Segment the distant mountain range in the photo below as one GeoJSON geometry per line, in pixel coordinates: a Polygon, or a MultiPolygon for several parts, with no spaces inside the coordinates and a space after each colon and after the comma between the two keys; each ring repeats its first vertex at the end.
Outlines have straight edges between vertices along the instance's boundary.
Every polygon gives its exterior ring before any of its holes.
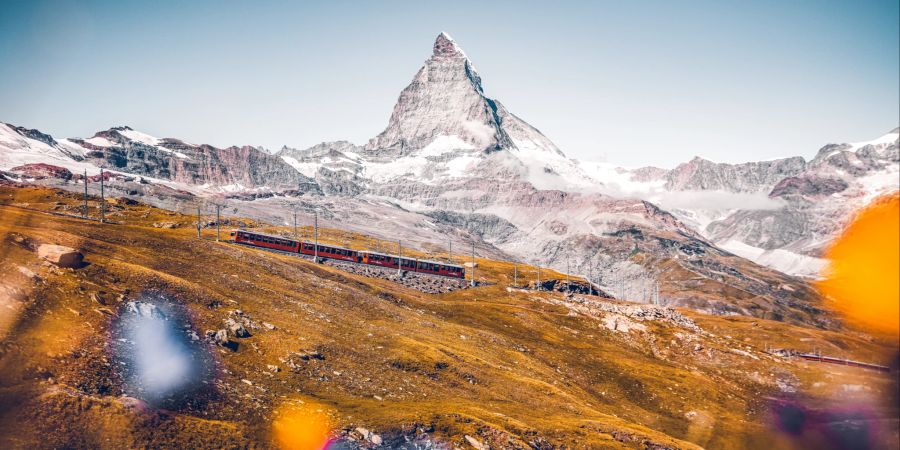
{"type": "Polygon", "coordinates": [[[542,133],[484,94],[480,74],[452,38],[442,32],[434,42],[432,54],[399,97],[385,130],[362,146],[345,141],[327,142],[303,150],[286,147],[274,154],[252,145],[221,148],[153,137],[128,127],[114,127],[86,139],[56,139],[39,131],[0,123],[0,175],[15,182],[29,181],[78,190],[79,174],[96,175],[101,167],[115,175],[109,187],[118,195],[129,195],[163,207],[175,207],[193,199],[211,196],[226,197],[238,212],[283,222],[289,209],[318,210],[331,225],[394,239],[400,238],[435,251],[449,241],[476,243],[483,254],[531,261],[591,277],[619,297],[646,301],[658,280],[662,302],[709,311],[815,321],[815,294],[799,276],[815,277],[824,264],[820,254],[857,209],[879,194],[900,189],[899,128],[869,143],[826,145],[811,162],[799,157],[740,164],[723,164],[697,158],[669,170],[652,167],[631,169],[570,159],[542,133]]]}

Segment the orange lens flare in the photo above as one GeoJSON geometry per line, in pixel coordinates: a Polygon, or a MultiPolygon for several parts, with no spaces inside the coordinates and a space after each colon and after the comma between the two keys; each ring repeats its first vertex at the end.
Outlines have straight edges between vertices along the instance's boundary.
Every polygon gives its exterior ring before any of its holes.
{"type": "Polygon", "coordinates": [[[328,413],[328,408],[318,403],[297,401],[283,403],[276,411],[272,425],[274,441],[277,447],[286,450],[322,450],[328,445],[333,424],[328,413]]]}
{"type": "Polygon", "coordinates": [[[820,292],[832,300],[836,309],[842,312],[849,323],[870,331],[894,334],[900,333],[900,193],[896,192],[878,198],[861,211],[826,253],[829,264],[824,274],[825,278],[817,283],[820,292]]]}

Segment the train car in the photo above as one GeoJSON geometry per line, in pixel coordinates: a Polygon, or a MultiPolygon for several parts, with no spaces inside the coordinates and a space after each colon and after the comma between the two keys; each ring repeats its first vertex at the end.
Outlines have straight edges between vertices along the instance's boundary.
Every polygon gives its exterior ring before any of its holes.
{"type": "Polygon", "coordinates": [[[318,244],[318,252],[316,252],[315,243],[303,242],[299,252],[303,254],[313,256],[317,254],[319,257],[354,262],[360,262],[358,251],[337,246],[318,244]]]}
{"type": "Polygon", "coordinates": [[[395,256],[376,252],[364,251],[360,251],[359,254],[361,263],[396,269],[398,266],[398,258],[395,256]]]}
{"type": "Polygon", "coordinates": [[[463,266],[434,261],[424,260],[419,260],[411,258],[399,258],[395,255],[365,251],[360,251],[359,254],[361,263],[395,269],[398,269],[398,259],[402,262],[403,270],[422,273],[458,278],[464,278],[466,273],[463,266]]]}
{"type": "Polygon", "coordinates": [[[265,248],[307,255],[312,256],[318,254],[319,257],[372,265],[394,269],[400,268],[405,271],[422,273],[457,278],[465,278],[465,270],[463,266],[441,262],[411,258],[401,258],[396,255],[365,251],[358,251],[338,246],[318,244],[318,252],[314,243],[289,239],[277,236],[243,230],[231,231],[234,242],[265,248]]]}
{"type": "Polygon", "coordinates": [[[293,240],[261,233],[242,230],[238,230],[232,233],[234,242],[272,249],[295,253],[300,251],[300,242],[293,240]]]}
{"type": "Polygon", "coordinates": [[[445,276],[457,278],[464,278],[465,271],[463,266],[462,266],[435,261],[423,260],[418,260],[416,270],[418,272],[445,276]]]}

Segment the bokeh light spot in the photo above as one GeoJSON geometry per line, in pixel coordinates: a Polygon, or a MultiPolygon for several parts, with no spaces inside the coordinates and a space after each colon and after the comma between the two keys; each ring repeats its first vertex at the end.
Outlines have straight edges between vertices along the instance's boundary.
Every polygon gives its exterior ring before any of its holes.
{"type": "Polygon", "coordinates": [[[829,262],[822,280],[817,283],[819,290],[833,301],[835,308],[842,312],[849,323],[874,332],[897,334],[900,330],[900,193],[896,192],[878,198],[860,212],[829,249],[825,255],[829,262]]]}
{"type": "Polygon", "coordinates": [[[319,403],[299,400],[285,402],[277,409],[272,425],[275,443],[280,448],[284,450],[323,450],[329,443],[333,424],[328,413],[329,409],[319,403]]]}

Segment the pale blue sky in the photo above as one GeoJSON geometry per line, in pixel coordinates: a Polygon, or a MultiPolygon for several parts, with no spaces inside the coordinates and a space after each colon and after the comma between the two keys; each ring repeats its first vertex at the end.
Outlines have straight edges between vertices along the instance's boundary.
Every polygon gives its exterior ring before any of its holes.
{"type": "Polygon", "coordinates": [[[486,93],[544,132],[569,156],[634,166],[651,164],[667,167],[699,155],[718,161],[736,162],[792,155],[812,156],[824,143],[874,139],[900,124],[898,1],[867,1],[551,2],[348,2],[254,2],[4,1],[0,14],[0,121],[36,128],[59,137],[86,136],[115,125],[128,125],[153,135],[216,145],[309,146],[324,140],[347,139],[361,144],[384,128],[399,93],[430,54],[432,41],[442,29],[452,34],[482,74],[486,93]]]}

